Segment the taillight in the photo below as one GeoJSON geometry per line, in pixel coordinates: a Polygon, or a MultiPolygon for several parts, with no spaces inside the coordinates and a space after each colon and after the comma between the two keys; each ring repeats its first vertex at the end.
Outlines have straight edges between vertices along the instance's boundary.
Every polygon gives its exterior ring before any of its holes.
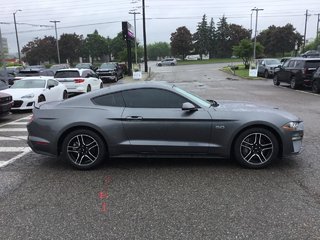
{"type": "Polygon", "coordinates": [[[86,80],[83,79],[74,79],[74,83],[82,83],[86,80]]]}

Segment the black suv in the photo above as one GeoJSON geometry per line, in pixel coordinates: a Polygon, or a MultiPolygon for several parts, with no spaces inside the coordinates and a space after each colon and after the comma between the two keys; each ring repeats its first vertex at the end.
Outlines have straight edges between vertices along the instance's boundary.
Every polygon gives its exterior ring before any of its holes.
{"type": "Polygon", "coordinates": [[[274,85],[280,85],[281,82],[289,83],[292,89],[296,89],[302,87],[302,86],[311,87],[312,83],[312,78],[313,74],[320,65],[320,58],[306,58],[299,57],[295,58],[292,58],[287,61],[281,66],[275,68],[275,71],[273,81],[274,85]]]}

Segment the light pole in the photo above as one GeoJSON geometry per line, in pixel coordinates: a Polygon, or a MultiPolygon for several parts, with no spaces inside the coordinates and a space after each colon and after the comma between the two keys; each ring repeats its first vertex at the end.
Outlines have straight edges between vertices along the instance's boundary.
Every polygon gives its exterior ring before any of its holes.
{"type": "Polygon", "coordinates": [[[17,28],[16,20],[16,16],[15,16],[18,11],[23,11],[19,9],[20,10],[16,10],[13,14],[14,19],[15,31],[16,35],[17,47],[18,53],[19,63],[21,62],[21,58],[20,51],[19,42],[17,28]]]}
{"type": "Polygon", "coordinates": [[[259,9],[255,7],[256,8],[251,9],[251,11],[256,11],[256,22],[255,27],[254,42],[254,46],[253,55],[253,59],[256,59],[256,37],[257,31],[258,17],[258,13],[259,11],[263,11],[265,9],[259,9]]]}
{"type": "Polygon", "coordinates": [[[148,62],[147,55],[147,47],[146,32],[145,11],[145,0],[142,0],[142,8],[143,12],[142,10],[143,20],[143,31],[144,47],[144,60],[145,72],[148,72],[148,65],[147,60],[148,62]]]}
{"type": "Polygon", "coordinates": [[[58,62],[60,65],[60,59],[59,46],[58,41],[57,28],[56,24],[61,21],[54,20],[53,21],[49,21],[55,24],[55,28],[56,40],[57,52],[58,58],[58,62]]]}
{"type": "Polygon", "coordinates": [[[135,39],[134,37],[135,51],[135,62],[137,66],[137,43],[136,36],[137,38],[136,31],[136,14],[140,14],[140,12],[135,12],[135,10],[132,11],[128,13],[131,14],[135,15],[134,16],[134,31],[135,39]]]}

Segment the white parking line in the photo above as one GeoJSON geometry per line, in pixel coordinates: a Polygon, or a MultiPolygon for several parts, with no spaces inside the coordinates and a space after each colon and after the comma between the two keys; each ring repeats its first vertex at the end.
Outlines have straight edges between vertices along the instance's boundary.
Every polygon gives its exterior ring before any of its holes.
{"type": "MultiPolygon", "coordinates": [[[[16,120],[11,122],[0,125],[0,128],[4,126],[10,125],[18,122],[22,120],[26,120],[30,119],[32,115],[29,115],[29,116],[22,118],[16,120]]],[[[25,123],[27,123],[26,121],[25,123]]]]}
{"type": "Polygon", "coordinates": [[[0,136],[0,141],[12,141],[23,140],[27,140],[27,136],[14,136],[6,137],[0,136]]]}
{"type": "Polygon", "coordinates": [[[28,150],[32,151],[31,150],[30,147],[0,147],[0,152],[22,152],[28,150]]]}
{"type": "Polygon", "coordinates": [[[26,147],[24,151],[16,156],[7,161],[0,161],[0,168],[7,166],[7,165],[12,163],[16,160],[22,157],[28,153],[32,151],[31,150],[29,147],[26,147]]]}
{"type": "Polygon", "coordinates": [[[26,122],[11,122],[7,124],[7,126],[10,125],[25,125],[29,122],[24,121],[26,122]]]}
{"type": "Polygon", "coordinates": [[[27,130],[27,128],[0,128],[0,132],[26,132],[27,130]]]}

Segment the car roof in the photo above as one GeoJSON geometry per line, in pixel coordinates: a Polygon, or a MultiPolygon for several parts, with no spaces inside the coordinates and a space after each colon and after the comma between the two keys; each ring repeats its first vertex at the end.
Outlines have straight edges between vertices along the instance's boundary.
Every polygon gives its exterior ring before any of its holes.
{"type": "Polygon", "coordinates": [[[81,73],[84,71],[92,70],[90,69],[86,69],[72,68],[69,68],[65,69],[60,69],[55,72],[64,72],[73,71],[77,71],[81,73]]]}
{"type": "Polygon", "coordinates": [[[320,58],[313,58],[299,57],[295,57],[290,59],[291,60],[299,60],[310,61],[315,60],[316,61],[320,61],[320,58]]]}
{"type": "Polygon", "coordinates": [[[24,77],[19,80],[20,81],[24,80],[28,81],[26,80],[32,80],[30,79],[35,80],[41,80],[39,79],[44,80],[54,80],[53,76],[33,76],[35,77],[29,76],[31,77],[24,77]]]}

